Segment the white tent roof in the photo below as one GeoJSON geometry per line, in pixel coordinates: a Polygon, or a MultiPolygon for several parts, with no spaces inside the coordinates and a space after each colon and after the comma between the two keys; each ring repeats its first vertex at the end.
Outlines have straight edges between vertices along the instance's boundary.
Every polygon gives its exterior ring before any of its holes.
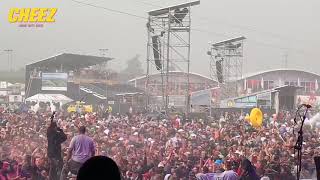
{"type": "Polygon", "coordinates": [[[73,100],[64,95],[60,94],[37,94],[35,95],[30,97],[26,99],[26,101],[43,102],[62,102],[60,103],[65,104],[73,101],[73,100]]]}

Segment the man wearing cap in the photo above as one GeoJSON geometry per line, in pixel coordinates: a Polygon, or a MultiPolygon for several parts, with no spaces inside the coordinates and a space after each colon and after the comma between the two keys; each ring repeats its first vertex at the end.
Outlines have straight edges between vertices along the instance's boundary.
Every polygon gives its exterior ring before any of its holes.
{"type": "Polygon", "coordinates": [[[221,173],[225,170],[222,168],[223,160],[219,159],[218,159],[216,161],[215,159],[214,165],[214,169],[215,173],[221,173]]]}
{"type": "Polygon", "coordinates": [[[95,155],[95,148],[94,144],[93,139],[85,135],[86,130],[85,126],[80,126],[79,129],[79,135],[73,137],[70,143],[68,150],[67,159],[66,163],[63,168],[61,173],[60,180],[65,180],[67,175],[70,170],[73,174],[77,174],[78,171],[84,162],[95,155]]]}

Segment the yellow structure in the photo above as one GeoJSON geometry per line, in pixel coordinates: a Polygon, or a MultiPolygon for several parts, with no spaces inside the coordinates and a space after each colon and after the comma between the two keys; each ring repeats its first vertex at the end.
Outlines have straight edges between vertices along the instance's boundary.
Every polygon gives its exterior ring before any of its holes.
{"type": "Polygon", "coordinates": [[[253,127],[258,128],[262,126],[263,117],[263,113],[262,112],[259,108],[255,108],[251,110],[250,117],[250,122],[253,127]]]}
{"type": "Polygon", "coordinates": [[[80,112],[84,112],[89,113],[93,112],[93,106],[91,105],[84,105],[84,102],[77,101],[76,104],[72,105],[70,105],[67,109],[67,110],[69,113],[72,112],[77,112],[77,110],[80,110],[80,112]]]}

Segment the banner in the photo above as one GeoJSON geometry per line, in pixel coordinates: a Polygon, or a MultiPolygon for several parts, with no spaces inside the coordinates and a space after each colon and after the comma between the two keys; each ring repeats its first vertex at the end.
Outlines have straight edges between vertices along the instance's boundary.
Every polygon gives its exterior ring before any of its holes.
{"type": "Polygon", "coordinates": [[[205,106],[215,105],[220,103],[220,89],[218,88],[210,88],[212,89],[208,89],[192,92],[191,95],[191,104],[194,105],[207,105],[205,106]]]}
{"type": "Polygon", "coordinates": [[[9,95],[9,102],[11,103],[18,102],[22,102],[22,100],[23,100],[21,95],[9,95]]]}
{"type": "Polygon", "coordinates": [[[307,96],[299,95],[298,95],[296,99],[297,99],[297,105],[304,104],[309,104],[314,107],[319,106],[320,106],[320,96],[312,95],[307,96]]]}
{"type": "Polygon", "coordinates": [[[3,81],[1,81],[0,84],[0,89],[6,89],[7,87],[7,82],[3,81]]]}
{"type": "Polygon", "coordinates": [[[67,91],[67,85],[68,77],[67,73],[42,73],[42,90],[53,91],[67,91]]]}
{"type": "Polygon", "coordinates": [[[0,91],[0,96],[7,96],[8,95],[8,91],[0,91]]]}

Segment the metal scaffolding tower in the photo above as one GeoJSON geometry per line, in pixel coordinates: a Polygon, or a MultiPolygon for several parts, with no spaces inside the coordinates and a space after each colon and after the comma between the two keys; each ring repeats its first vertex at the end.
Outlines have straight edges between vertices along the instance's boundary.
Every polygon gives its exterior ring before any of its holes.
{"type": "Polygon", "coordinates": [[[13,50],[11,49],[6,49],[3,51],[7,53],[8,63],[8,68],[10,71],[11,73],[13,69],[13,50]]]}
{"type": "Polygon", "coordinates": [[[231,39],[216,43],[210,44],[210,48],[208,54],[211,60],[210,63],[210,67],[211,77],[215,80],[217,80],[221,89],[221,97],[222,99],[239,96],[239,91],[237,79],[238,80],[242,77],[243,53],[243,49],[245,37],[242,36],[237,38],[231,39]]]}
{"type": "Polygon", "coordinates": [[[147,106],[150,106],[150,95],[151,97],[149,82],[149,75],[156,71],[160,71],[162,79],[162,107],[168,112],[170,104],[170,97],[169,92],[171,80],[170,68],[173,66],[183,72],[187,72],[187,81],[185,84],[185,96],[186,114],[188,115],[190,108],[190,85],[189,81],[190,63],[190,47],[191,25],[191,7],[200,4],[200,1],[195,1],[174,6],[172,6],[148,12],[149,16],[147,26],[148,37],[147,50],[147,72],[146,77],[147,79],[145,89],[148,96],[147,106]]]}

